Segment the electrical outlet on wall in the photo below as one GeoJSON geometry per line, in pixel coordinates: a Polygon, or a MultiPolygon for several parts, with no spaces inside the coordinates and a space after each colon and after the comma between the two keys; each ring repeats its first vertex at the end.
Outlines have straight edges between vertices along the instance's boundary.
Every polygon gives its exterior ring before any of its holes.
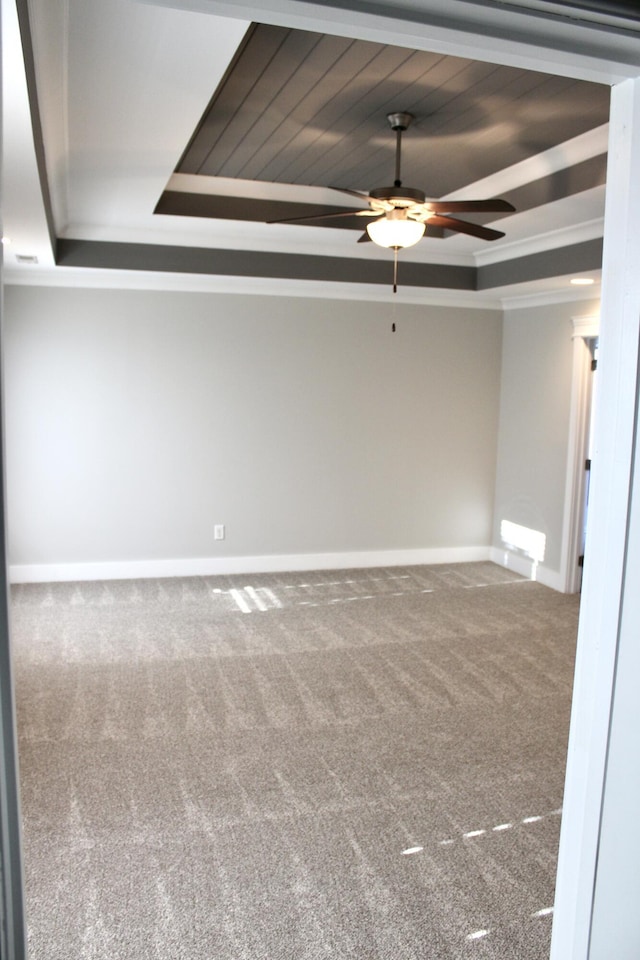
{"type": "Polygon", "coordinates": [[[214,527],[214,540],[225,540],[225,524],[215,524],[214,527]]]}

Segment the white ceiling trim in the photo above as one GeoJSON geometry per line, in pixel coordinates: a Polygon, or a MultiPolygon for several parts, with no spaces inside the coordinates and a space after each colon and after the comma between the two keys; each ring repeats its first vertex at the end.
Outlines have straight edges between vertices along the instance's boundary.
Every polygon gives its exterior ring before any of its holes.
{"type": "MultiPolygon", "coordinates": [[[[316,256],[338,256],[342,259],[363,260],[377,260],[384,264],[392,262],[389,251],[370,244],[363,245],[356,242],[351,232],[291,224],[282,225],[237,221],[210,221],[205,218],[173,217],[158,215],[154,228],[81,225],[77,224],[62,232],[61,238],[116,243],[130,243],[169,246],[198,247],[215,250],[245,250],[250,257],[251,252],[261,252],[316,256]]],[[[447,240],[426,237],[417,246],[401,252],[399,261],[443,265],[480,267],[580,243],[603,237],[603,219],[599,217],[580,224],[571,224],[509,242],[505,239],[493,245],[465,252],[452,248],[452,243],[465,243],[466,238],[451,238],[447,240]]],[[[550,216],[562,201],[550,206],[550,216]]],[[[567,204],[574,202],[574,198],[568,198],[567,204]]],[[[528,214],[521,214],[523,221],[528,214]]]]}
{"type": "Polygon", "coordinates": [[[150,271],[127,271],[66,267],[58,267],[50,270],[25,267],[4,270],[4,283],[10,285],[154,290],[311,298],[384,302],[401,306],[405,304],[421,304],[483,309],[500,309],[500,300],[489,292],[459,291],[444,289],[420,288],[400,285],[397,294],[393,294],[391,285],[305,281],[301,280],[166,273],[150,271]]]}
{"type": "Polygon", "coordinates": [[[115,4],[115,11],[94,1],[75,4],[69,24],[61,24],[63,10],[48,0],[31,0],[34,51],[40,46],[50,55],[37,56],[36,67],[46,148],[51,137],[55,146],[47,161],[58,236],[74,221],[134,225],[144,217],[150,222],[155,206],[191,134],[246,31],[249,23],[136,4],[115,4]],[[68,63],[68,115],[61,118],[59,61],[63,56],[68,63]],[[48,46],[51,33],[59,54],[52,56],[48,46]],[[66,148],[62,143],[59,127],[65,125],[66,148]],[[99,32],[99,38],[91,36],[91,30],[99,32]]]}
{"type": "Polygon", "coordinates": [[[570,276],[540,280],[527,285],[527,293],[519,293],[516,285],[485,291],[456,291],[444,289],[420,288],[399,285],[398,294],[393,294],[391,286],[294,280],[165,273],[160,272],[60,267],[45,269],[22,266],[4,270],[4,282],[9,285],[103,289],[146,290],[325,299],[343,301],[383,302],[400,307],[405,304],[473,309],[517,309],[561,303],[599,300],[600,291],[600,271],[594,271],[592,275],[596,281],[592,287],[570,287],[570,276]]]}
{"type": "Polygon", "coordinates": [[[358,4],[358,9],[300,0],[233,0],[136,0],[139,2],[267,23],[363,39],[517,67],[598,82],[614,84],[639,73],[640,51],[636,36],[602,25],[595,40],[593,25],[541,12],[533,19],[530,10],[519,11],[502,4],[498,8],[478,0],[428,0],[378,0],[358,4]]]}
{"type": "Polygon", "coordinates": [[[549,306],[561,303],[599,300],[600,294],[600,284],[584,288],[574,287],[561,291],[533,293],[520,296],[501,296],[500,301],[503,310],[524,309],[532,307],[549,306]]]}
{"type": "Polygon", "coordinates": [[[345,195],[328,187],[273,182],[209,176],[195,174],[173,173],[167,184],[166,190],[182,193],[234,197],[328,205],[355,209],[355,197],[349,201],[345,195]]]}
{"type": "Polygon", "coordinates": [[[498,249],[487,248],[475,254],[476,265],[480,267],[551,250],[573,245],[602,237],[604,229],[604,218],[599,218],[587,222],[546,232],[530,238],[509,243],[504,241],[498,249]]]}
{"type": "Polygon", "coordinates": [[[30,19],[37,17],[42,26],[40,33],[32,29],[31,37],[38,93],[38,103],[43,139],[46,146],[46,160],[53,217],[56,225],[66,223],[68,218],[69,192],[67,160],[70,154],[69,115],[69,48],[70,0],[59,0],[55,3],[46,3],[41,0],[28,0],[30,19]]]}
{"type": "Polygon", "coordinates": [[[608,146],[609,125],[605,124],[547,150],[477,181],[447,195],[446,199],[464,199],[468,196],[493,196],[497,191],[506,192],[520,187],[589,159],[607,152],[608,146]]]}
{"type": "Polygon", "coordinates": [[[3,258],[5,265],[14,262],[17,255],[36,256],[40,263],[50,266],[54,263],[48,227],[43,205],[30,116],[26,79],[15,3],[10,0],[2,0],[2,147],[2,211],[5,234],[9,242],[3,248],[3,258]]]}

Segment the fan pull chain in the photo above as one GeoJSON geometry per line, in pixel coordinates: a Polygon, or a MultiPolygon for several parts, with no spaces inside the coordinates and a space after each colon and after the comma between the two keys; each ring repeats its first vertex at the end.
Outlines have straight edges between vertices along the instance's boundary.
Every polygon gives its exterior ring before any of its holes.
{"type": "Polygon", "coordinates": [[[396,332],[396,325],[397,301],[393,299],[392,304],[392,317],[391,332],[394,333],[396,332]]]}
{"type": "Polygon", "coordinates": [[[397,292],[397,283],[398,261],[398,247],[394,247],[394,265],[393,288],[393,293],[396,294],[397,292]]]}

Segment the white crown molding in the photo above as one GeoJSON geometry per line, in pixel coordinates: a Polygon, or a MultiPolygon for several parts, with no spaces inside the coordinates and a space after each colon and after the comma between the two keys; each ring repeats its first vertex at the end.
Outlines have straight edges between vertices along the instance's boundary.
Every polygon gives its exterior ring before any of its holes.
{"type": "Polygon", "coordinates": [[[504,296],[500,298],[501,307],[505,310],[522,309],[585,300],[599,300],[600,292],[600,285],[587,287],[572,287],[565,289],[509,296],[504,296]]]}
{"type": "Polygon", "coordinates": [[[5,285],[136,290],[151,290],[328,299],[332,300],[385,302],[396,305],[426,305],[482,309],[501,309],[501,301],[489,291],[483,292],[411,287],[399,285],[397,294],[393,294],[391,285],[336,283],[314,281],[169,273],[149,271],[129,271],[65,267],[57,267],[50,270],[24,267],[17,269],[6,268],[3,277],[5,285]]]}
{"type": "Polygon", "coordinates": [[[447,195],[446,199],[464,199],[470,196],[493,195],[498,192],[507,192],[607,152],[608,146],[609,124],[604,124],[558,145],[477,181],[447,195]]]}
{"type": "Polygon", "coordinates": [[[532,237],[510,243],[502,243],[498,249],[488,248],[475,254],[476,265],[480,267],[527,256],[553,249],[570,246],[590,240],[602,238],[604,230],[604,218],[597,218],[583,223],[542,233],[532,237]]]}
{"type": "Polygon", "coordinates": [[[218,0],[137,0],[233,18],[242,18],[342,36],[352,36],[384,43],[491,62],[581,79],[611,84],[636,75],[637,37],[599,24],[599,42],[597,55],[593,49],[594,24],[540,13],[533,19],[530,10],[517,10],[507,4],[488,4],[480,0],[456,0],[455,7],[447,0],[380,0],[374,4],[311,2],[306,0],[218,0]]]}
{"type": "Polygon", "coordinates": [[[257,199],[308,203],[326,204],[347,209],[358,209],[354,206],[355,198],[348,201],[346,195],[329,187],[250,180],[174,172],[167,183],[166,190],[180,193],[257,199]]]}
{"type": "MultiPolygon", "coordinates": [[[[519,309],[567,302],[599,299],[599,286],[566,288],[522,293],[501,293],[500,289],[481,291],[463,291],[399,286],[397,295],[392,293],[391,287],[368,284],[332,283],[313,281],[171,273],[66,267],[43,268],[23,266],[18,268],[5,267],[3,279],[6,286],[165,291],[326,299],[340,301],[384,302],[398,306],[417,305],[489,310],[519,309]]],[[[568,282],[568,277],[559,280],[568,282]]]]}

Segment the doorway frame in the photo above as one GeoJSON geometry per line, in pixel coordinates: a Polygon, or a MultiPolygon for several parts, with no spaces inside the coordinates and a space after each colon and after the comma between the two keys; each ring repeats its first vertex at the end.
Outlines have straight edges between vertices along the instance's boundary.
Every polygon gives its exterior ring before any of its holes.
{"type": "MultiPolygon", "coordinates": [[[[615,684],[615,666],[620,649],[636,640],[632,626],[622,614],[627,592],[626,560],[636,535],[631,509],[640,326],[640,188],[633,173],[640,167],[640,38],[607,31],[604,27],[546,13],[541,3],[492,3],[487,0],[350,0],[309,3],[305,0],[266,0],[262,3],[224,0],[138,0],[168,4],[209,13],[367,39],[604,83],[612,87],[607,201],[605,218],[600,350],[599,408],[594,433],[597,456],[593,477],[582,598],[551,956],[552,960],[589,960],[594,897],[615,684]]],[[[18,891],[21,881],[15,865],[4,880],[18,891]]],[[[8,637],[0,636],[1,649],[8,651],[8,637]]],[[[640,842],[633,834],[628,843],[637,845],[640,859],[640,842]]],[[[6,576],[0,599],[7,603],[6,576]]]]}
{"type": "Polygon", "coordinates": [[[598,337],[600,328],[600,316],[572,317],[573,331],[573,348],[570,417],[561,555],[560,578],[563,592],[576,593],[580,590],[581,572],[579,564],[579,547],[584,519],[584,508],[586,479],[585,470],[591,414],[593,372],[591,366],[592,356],[588,342],[598,337]]]}

